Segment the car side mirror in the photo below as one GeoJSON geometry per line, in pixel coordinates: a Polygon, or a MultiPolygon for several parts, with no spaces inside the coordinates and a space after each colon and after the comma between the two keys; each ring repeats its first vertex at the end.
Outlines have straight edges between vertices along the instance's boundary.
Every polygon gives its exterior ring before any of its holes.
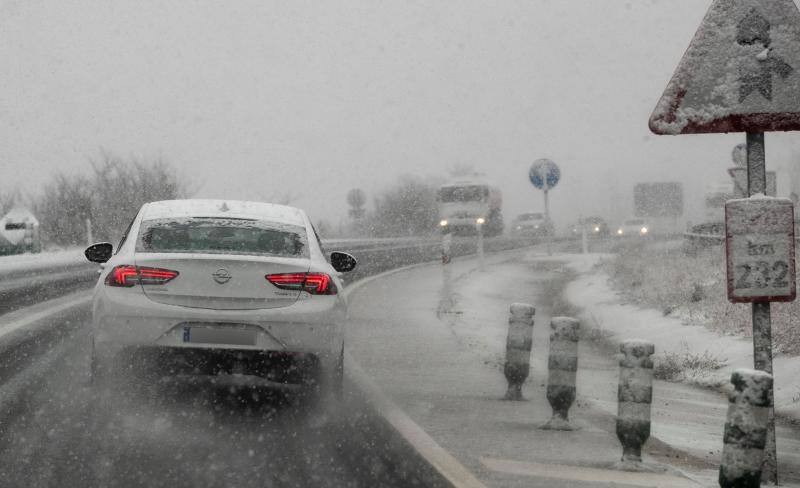
{"type": "Polygon", "coordinates": [[[97,243],[90,246],[85,250],[84,254],[89,261],[97,263],[105,263],[113,256],[113,246],[111,243],[103,242],[101,243],[97,243]]]}
{"type": "Polygon", "coordinates": [[[348,272],[353,270],[357,265],[357,261],[352,255],[342,252],[335,251],[331,253],[330,258],[330,262],[332,266],[336,271],[341,272],[348,272]]]}

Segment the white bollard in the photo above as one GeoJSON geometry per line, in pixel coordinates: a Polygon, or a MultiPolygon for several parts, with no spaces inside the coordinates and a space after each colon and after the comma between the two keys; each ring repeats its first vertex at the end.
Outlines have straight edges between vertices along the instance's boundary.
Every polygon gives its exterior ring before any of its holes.
{"type": "Polygon", "coordinates": [[[581,236],[582,246],[582,254],[588,254],[588,241],[586,225],[584,223],[582,226],[581,236]]]}
{"type": "Polygon", "coordinates": [[[724,431],[722,460],[719,472],[719,485],[723,488],[758,488],[761,484],[762,466],[767,436],[767,427],[771,402],[771,393],[773,386],[773,378],[769,373],[746,369],[737,369],[732,374],[731,379],[734,389],[729,395],[729,406],[724,431]]]}
{"type": "Polygon", "coordinates": [[[651,357],[654,352],[654,344],[646,340],[625,340],[620,346],[620,351],[623,355],[620,361],[618,400],[618,413],[616,425],[616,432],[623,448],[622,461],[615,467],[626,470],[643,470],[641,452],[644,444],[650,436],[653,375],[653,364],[651,357]]]}
{"type": "Polygon", "coordinates": [[[485,267],[484,244],[484,229],[483,231],[484,223],[478,223],[476,227],[478,236],[477,237],[477,247],[479,262],[479,269],[483,271],[485,267]]]}
{"type": "Polygon", "coordinates": [[[566,317],[555,317],[551,319],[550,349],[548,363],[548,373],[547,398],[552,408],[552,418],[540,428],[547,430],[575,430],[569,421],[568,412],[576,397],[576,378],[578,362],[578,351],[580,323],[577,319],[566,317]]]}
{"type": "Polygon", "coordinates": [[[87,244],[91,246],[94,242],[93,234],[92,225],[91,219],[87,218],[86,217],[85,221],[87,237],[87,244]]]}
{"type": "Polygon", "coordinates": [[[532,337],[534,322],[535,309],[531,304],[513,303],[510,308],[510,313],[505,366],[504,373],[508,383],[505,399],[518,401],[523,399],[522,392],[522,385],[529,375],[530,369],[530,358],[532,346],[532,337]]]}
{"type": "Polygon", "coordinates": [[[450,263],[451,259],[452,234],[448,232],[442,234],[442,264],[445,265],[450,263]]]}

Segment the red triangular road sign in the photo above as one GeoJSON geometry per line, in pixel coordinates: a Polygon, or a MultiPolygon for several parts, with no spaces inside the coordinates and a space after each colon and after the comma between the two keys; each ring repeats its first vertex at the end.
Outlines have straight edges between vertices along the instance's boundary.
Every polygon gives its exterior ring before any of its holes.
{"type": "Polygon", "coordinates": [[[800,12],[792,0],[714,0],[702,23],[650,118],[650,129],[657,134],[674,134],[736,132],[754,132],[800,130],[800,12]]]}

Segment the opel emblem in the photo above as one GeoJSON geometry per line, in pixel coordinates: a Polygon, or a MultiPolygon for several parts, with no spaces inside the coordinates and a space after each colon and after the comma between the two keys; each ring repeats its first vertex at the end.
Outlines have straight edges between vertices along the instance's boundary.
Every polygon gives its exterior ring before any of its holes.
{"type": "Polygon", "coordinates": [[[228,282],[232,277],[230,273],[227,269],[221,268],[211,274],[213,278],[218,284],[224,284],[228,282]]]}

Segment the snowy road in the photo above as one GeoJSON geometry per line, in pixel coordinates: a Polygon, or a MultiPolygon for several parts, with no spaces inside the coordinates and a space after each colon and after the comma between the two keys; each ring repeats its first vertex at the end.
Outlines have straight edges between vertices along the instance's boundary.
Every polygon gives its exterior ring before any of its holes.
{"type": "MultiPolygon", "coordinates": [[[[374,413],[363,408],[354,393],[346,394],[343,420],[315,429],[307,412],[292,394],[261,390],[233,394],[225,386],[190,387],[172,384],[153,390],[134,390],[117,396],[97,391],[88,385],[89,329],[89,287],[96,277],[94,269],[82,264],[63,270],[66,280],[42,270],[13,269],[3,275],[6,294],[0,293],[0,369],[0,477],[3,486],[217,486],[316,487],[405,486],[415,474],[396,475],[390,453],[377,449],[386,443],[374,413]],[[78,271],[82,279],[69,281],[69,274],[78,271]],[[69,295],[74,288],[85,289],[69,295]]],[[[384,246],[353,250],[363,264],[352,280],[400,265],[438,258],[437,244],[408,242],[390,249],[384,246]]],[[[464,242],[456,249],[459,254],[474,252],[474,242],[464,242]]],[[[489,248],[519,244],[489,241],[489,248]]],[[[409,469],[406,459],[395,463],[409,469]]]]}
{"type": "MultiPolygon", "coordinates": [[[[582,429],[568,434],[545,432],[535,428],[551,414],[544,394],[547,378],[549,321],[555,305],[557,314],[580,312],[559,300],[560,290],[570,276],[565,255],[550,258],[540,253],[511,252],[492,256],[483,271],[467,260],[446,267],[426,266],[386,276],[357,291],[352,297],[349,336],[352,353],[386,394],[488,486],[665,486],[684,486],[676,480],[640,479],[623,482],[622,474],[606,469],[619,459],[620,448],[615,431],[619,363],[614,356],[617,349],[608,349],[604,341],[592,341],[589,334],[581,340],[577,378],[578,399],[570,415],[582,429]],[[524,389],[528,402],[500,402],[506,385],[502,375],[509,304],[518,301],[536,305],[530,378],[524,389]]],[[[652,462],[671,466],[690,476],[695,485],[715,486],[728,401],[720,393],[684,384],[656,381],[654,387],[652,438],[645,450],[652,462]]],[[[799,481],[797,427],[781,424],[778,431],[782,479],[793,487],[799,481]]]]}
{"type": "MultiPolygon", "coordinates": [[[[87,382],[89,343],[85,325],[89,318],[88,304],[57,316],[56,333],[19,348],[20,356],[2,365],[3,385],[0,389],[0,410],[3,439],[0,445],[0,478],[3,486],[257,486],[261,487],[306,486],[401,486],[390,469],[368,451],[369,440],[359,439],[363,447],[349,445],[357,439],[343,431],[348,425],[335,422],[321,428],[311,427],[306,410],[297,406],[291,395],[265,391],[234,396],[225,388],[161,387],[150,398],[137,392],[119,396],[112,402],[92,391],[87,382]]],[[[370,422],[369,413],[349,404],[348,421],[370,422]]]]}
{"type": "MultiPolygon", "coordinates": [[[[0,473],[3,486],[292,486],[313,487],[408,486],[408,459],[391,459],[393,453],[377,449],[387,443],[379,419],[359,402],[357,388],[349,383],[342,420],[315,429],[306,410],[291,393],[257,390],[234,394],[223,385],[194,387],[174,384],[112,396],[88,386],[89,335],[89,290],[84,290],[30,306],[48,295],[19,295],[17,301],[5,299],[7,307],[0,312],[0,473]],[[394,471],[398,468],[405,470],[402,476],[394,471]]],[[[409,263],[436,259],[438,246],[411,244],[399,249],[354,250],[363,264],[356,278],[409,263]]],[[[464,242],[457,254],[474,252],[474,246],[464,242]]],[[[509,242],[489,242],[489,249],[509,247],[509,242]]],[[[87,287],[95,277],[91,281],[70,286],[87,287]]],[[[384,304],[375,303],[376,311],[382,311],[384,304]]],[[[63,288],[57,295],[67,293],[71,288],[63,288]]]]}

